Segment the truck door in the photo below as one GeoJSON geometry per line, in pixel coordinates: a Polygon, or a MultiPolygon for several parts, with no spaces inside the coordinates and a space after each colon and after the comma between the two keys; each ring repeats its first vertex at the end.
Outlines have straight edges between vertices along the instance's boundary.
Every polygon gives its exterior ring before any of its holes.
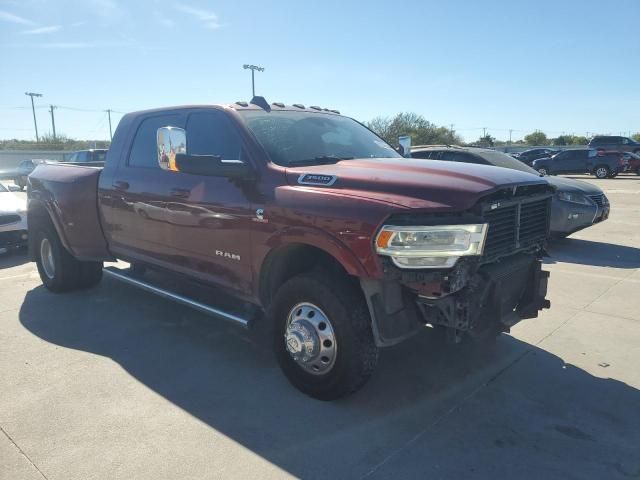
{"type": "Polygon", "coordinates": [[[156,263],[167,262],[169,253],[167,245],[168,226],[166,216],[167,195],[171,173],[162,169],[158,162],[156,133],[158,129],[168,125],[181,126],[184,122],[184,114],[162,114],[144,118],[137,128],[131,147],[125,160],[114,173],[110,195],[108,233],[113,251],[124,257],[156,263]]]}
{"type": "MultiPolygon", "coordinates": [[[[188,174],[177,171],[170,173],[169,195],[166,200],[167,210],[167,230],[166,241],[171,251],[171,259],[176,269],[184,269],[185,273],[248,295],[252,286],[250,232],[255,213],[251,207],[250,196],[253,185],[233,180],[229,178],[188,174]]],[[[186,153],[190,155],[219,155],[222,160],[236,160],[247,161],[240,136],[235,127],[223,111],[209,109],[192,111],[186,120],[186,153]]]]}

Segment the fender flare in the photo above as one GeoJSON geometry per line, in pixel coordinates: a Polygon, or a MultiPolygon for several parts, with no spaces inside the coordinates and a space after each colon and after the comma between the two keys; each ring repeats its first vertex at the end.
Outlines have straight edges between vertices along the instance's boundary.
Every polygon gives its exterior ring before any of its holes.
{"type": "Polygon", "coordinates": [[[259,298],[264,298],[263,295],[266,282],[272,263],[280,252],[287,247],[298,245],[317,248],[335,260],[349,275],[360,278],[368,277],[366,270],[360,261],[344,243],[332,235],[321,229],[310,227],[287,227],[272,234],[265,242],[268,248],[267,254],[262,258],[256,259],[255,266],[257,274],[257,290],[259,298]]]}
{"type": "Polygon", "coordinates": [[[28,201],[28,207],[27,218],[29,233],[29,250],[31,258],[34,259],[35,250],[32,242],[35,241],[35,237],[31,233],[32,230],[37,223],[34,219],[41,215],[37,215],[37,212],[44,212],[48,220],[50,220],[56,231],[64,248],[73,255],[74,253],[72,249],[71,249],[59,216],[53,207],[50,203],[39,198],[30,198],[28,201]]]}

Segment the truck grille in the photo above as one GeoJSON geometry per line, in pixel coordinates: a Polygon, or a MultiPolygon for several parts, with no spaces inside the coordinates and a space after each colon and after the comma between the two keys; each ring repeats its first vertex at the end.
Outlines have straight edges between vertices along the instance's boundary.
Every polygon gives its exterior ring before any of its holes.
{"type": "Polygon", "coordinates": [[[4,215],[0,215],[0,226],[19,222],[22,218],[18,215],[12,214],[6,214],[4,215]]]}
{"type": "Polygon", "coordinates": [[[604,194],[599,194],[597,195],[589,195],[589,198],[600,208],[602,208],[604,203],[604,194]]]}
{"type": "Polygon", "coordinates": [[[498,203],[487,208],[482,215],[489,226],[484,251],[485,259],[493,258],[512,253],[543,241],[548,235],[550,199],[546,198],[529,201],[525,200],[514,202],[507,202],[503,207],[498,203]]]}

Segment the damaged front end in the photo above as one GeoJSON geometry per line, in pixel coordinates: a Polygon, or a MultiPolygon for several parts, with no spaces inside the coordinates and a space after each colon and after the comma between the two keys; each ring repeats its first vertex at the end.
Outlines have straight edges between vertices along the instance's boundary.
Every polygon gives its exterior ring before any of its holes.
{"type": "MultiPolygon", "coordinates": [[[[415,333],[426,324],[446,328],[448,339],[457,343],[465,334],[476,336],[507,331],[520,320],[537,317],[539,310],[550,307],[550,302],[545,299],[549,274],[540,267],[549,227],[551,194],[541,186],[538,191],[524,189],[519,193],[516,188],[496,194],[480,203],[473,212],[467,212],[456,219],[449,218],[425,219],[423,225],[428,221],[436,224],[459,222],[469,226],[486,225],[486,236],[481,245],[481,255],[466,255],[458,257],[453,266],[447,269],[433,268],[405,268],[391,256],[382,257],[384,280],[361,280],[373,320],[373,330],[379,346],[392,345],[415,333]]],[[[390,218],[396,224],[415,222],[416,218],[390,218]]],[[[408,230],[421,227],[402,227],[408,230]]]]}

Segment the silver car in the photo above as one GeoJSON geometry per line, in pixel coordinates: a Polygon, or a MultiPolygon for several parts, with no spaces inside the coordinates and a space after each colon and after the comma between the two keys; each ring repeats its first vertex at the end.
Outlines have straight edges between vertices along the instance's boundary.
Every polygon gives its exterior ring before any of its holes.
{"type": "Polygon", "coordinates": [[[18,197],[0,182],[0,253],[6,253],[9,249],[26,246],[27,242],[27,211],[26,200],[18,197]]]}

